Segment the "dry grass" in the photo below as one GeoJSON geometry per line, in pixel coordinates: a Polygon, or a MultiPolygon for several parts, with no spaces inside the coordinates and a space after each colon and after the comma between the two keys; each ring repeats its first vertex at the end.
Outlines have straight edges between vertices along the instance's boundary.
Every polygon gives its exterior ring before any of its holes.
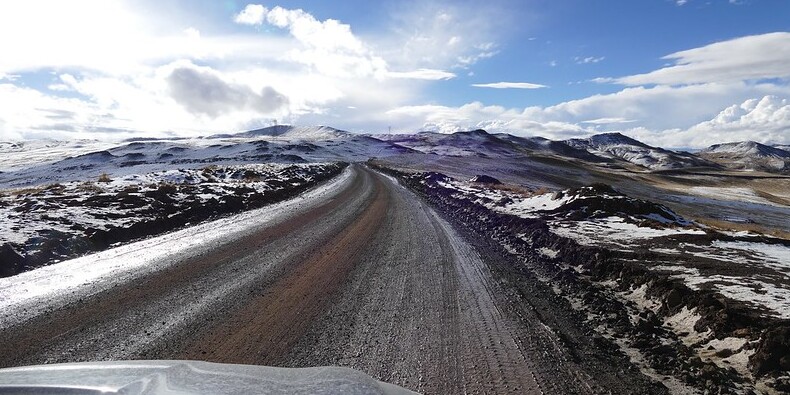
{"type": "Polygon", "coordinates": [[[100,193],[104,191],[102,188],[95,184],[91,182],[84,182],[76,187],[77,190],[81,192],[94,193],[100,193]]]}
{"type": "Polygon", "coordinates": [[[708,218],[693,218],[693,220],[697,222],[718,230],[729,231],[747,231],[767,235],[786,240],[790,240],[790,232],[764,226],[754,223],[735,223],[723,220],[708,218]]]}
{"type": "Polygon", "coordinates": [[[50,186],[46,185],[40,185],[38,186],[29,187],[14,189],[9,189],[4,192],[9,196],[30,195],[39,193],[45,190],[50,186]]]}
{"type": "Polygon", "coordinates": [[[545,187],[541,187],[535,190],[521,185],[511,184],[492,184],[476,183],[472,183],[472,184],[492,189],[511,193],[519,195],[523,197],[530,197],[540,195],[551,192],[554,191],[545,187]]]}

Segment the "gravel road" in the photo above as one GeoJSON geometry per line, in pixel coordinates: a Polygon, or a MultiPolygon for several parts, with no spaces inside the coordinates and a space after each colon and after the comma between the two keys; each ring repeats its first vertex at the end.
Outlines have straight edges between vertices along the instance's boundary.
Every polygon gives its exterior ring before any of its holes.
{"type": "Polygon", "coordinates": [[[84,286],[59,298],[0,312],[0,366],[79,361],[133,359],[184,359],[293,367],[337,365],[358,369],[379,379],[423,393],[606,393],[655,392],[631,366],[587,367],[560,338],[557,331],[519,304],[505,281],[495,281],[491,266],[447,223],[428,206],[390,178],[354,164],[322,192],[268,209],[267,221],[235,223],[224,222],[229,236],[177,255],[163,258],[144,270],[84,286]]]}

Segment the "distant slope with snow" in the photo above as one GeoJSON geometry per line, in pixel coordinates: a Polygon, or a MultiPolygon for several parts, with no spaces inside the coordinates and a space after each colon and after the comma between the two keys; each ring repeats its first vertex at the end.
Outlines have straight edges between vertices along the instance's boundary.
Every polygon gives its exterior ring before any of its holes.
{"type": "Polygon", "coordinates": [[[667,170],[703,166],[711,166],[712,164],[691,154],[673,152],[657,147],[653,147],[618,133],[605,133],[592,136],[585,139],[569,139],[564,142],[577,149],[583,149],[600,157],[624,160],[633,164],[653,170],[667,170]]]}
{"type": "Polygon", "coordinates": [[[698,152],[698,156],[717,163],[729,168],[743,170],[755,170],[779,172],[785,172],[790,171],[790,152],[776,147],[773,147],[752,141],[737,142],[713,145],[698,152]]]}
{"type": "Polygon", "coordinates": [[[374,137],[394,143],[423,153],[457,157],[473,156],[482,157],[515,157],[525,155],[515,145],[483,130],[464,131],[448,134],[429,132],[422,132],[415,134],[383,135],[374,135],[374,137]]]}
{"type": "Polygon", "coordinates": [[[591,153],[584,149],[577,148],[561,141],[555,141],[540,137],[521,137],[503,133],[494,135],[502,140],[510,142],[518,147],[526,150],[531,153],[536,153],[557,155],[572,158],[580,159],[591,162],[602,162],[608,159],[602,158],[591,153]]]}
{"type": "MultiPolygon", "coordinates": [[[[49,154],[33,151],[31,155],[55,159],[47,161],[40,160],[5,164],[10,169],[0,174],[0,188],[13,188],[72,181],[94,181],[103,173],[115,177],[173,169],[192,169],[215,165],[234,165],[250,163],[283,163],[348,162],[365,161],[372,157],[384,157],[416,152],[408,148],[368,136],[347,134],[336,129],[318,128],[291,128],[279,136],[261,135],[256,137],[210,138],[203,139],[155,140],[149,139],[127,143],[99,144],[80,149],[70,149],[75,145],[67,142],[53,142],[48,145],[49,154]],[[330,135],[336,136],[331,138],[317,138],[330,135]]],[[[25,144],[15,155],[20,158],[25,158],[25,144]]]]}
{"type": "Polygon", "coordinates": [[[235,134],[222,134],[210,136],[207,138],[250,138],[267,136],[270,137],[277,137],[293,139],[303,139],[322,140],[347,137],[350,133],[326,126],[305,126],[277,125],[235,134]]]}
{"type": "Polygon", "coordinates": [[[11,171],[37,164],[53,162],[67,158],[109,148],[117,145],[118,143],[102,142],[91,140],[58,141],[54,140],[32,140],[28,141],[6,142],[0,142],[0,171],[4,172],[11,171]]]}

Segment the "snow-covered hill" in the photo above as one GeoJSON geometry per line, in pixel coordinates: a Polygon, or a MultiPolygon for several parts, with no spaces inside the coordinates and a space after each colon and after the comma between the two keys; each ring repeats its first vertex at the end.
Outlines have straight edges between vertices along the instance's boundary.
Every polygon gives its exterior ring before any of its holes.
{"type": "Polygon", "coordinates": [[[429,132],[423,132],[415,134],[385,135],[375,135],[376,138],[382,139],[423,153],[459,157],[469,156],[488,157],[511,157],[523,155],[513,144],[483,130],[464,131],[448,134],[429,132]]]}
{"type": "Polygon", "coordinates": [[[702,166],[708,166],[712,164],[691,154],[679,153],[647,145],[641,142],[618,133],[605,133],[592,136],[585,139],[571,139],[563,141],[574,148],[586,150],[593,154],[603,158],[620,159],[653,170],[666,170],[702,166]]]}
{"type": "Polygon", "coordinates": [[[585,149],[576,148],[564,142],[551,140],[541,137],[521,137],[503,133],[499,133],[494,136],[500,139],[511,143],[531,153],[537,153],[548,154],[580,159],[592,162],[600,162],[608,160],[592,154],[585,149]]]}
{"type": "Polygon", "coordinates": [[[209,136],[209,138],[250,138],[267,136],[272,137],[278,137],[290,139],[319,140],[333,139],[346,137],[350,133],[326,126],[306,126],[277,125],[263,128],[235,134],[224,134],[209,136]]]}
{"type": "Polygon", "coordinates": [[[0,174],[0,188],[15,188],[60,182],[96,180],[102,173],[114,177],[174,169],[192,169],[204,167],[210,164],[221,165],[236,165],[250,163],[284,163],[346,162],[364,161],[372,157],[384,157],[414,152],[413,150],[368,136],[345,134],[339,134],[332,138],[317,139],[318,133],[335,133],[331,130],[318,128],[298,128],[274,137],[266,135],[247,137],[164,140],[144,140],[116,144],[98,143],[72,150],[73,142],[48,142],[48,155],[36,144],[30,145],[35,148],[31,153],[33,159],[26,157],[25,145],[18,147],[14,157],[21,158],[19,162],[4,164],[8,169],[0,174]],[[287,137],[291,132],[313,136],[309,138],[287,137]],[[72,151],[72,156],[65,156],[72,151]]]}
{"type": "Polygon", "coordinates": [[[118,145],[118,143],[106,142],[101,142],[93,140],[77,140],[69,141],[47,140],[32,140],[28,141],[6,142],[0,142],[0,171],[4,172],[22,168],[39,163],[51,162],[75,156],[110,148],[118,145]]]}
{"type": "Polygon", "coordinates": [[[737,142],[713,145],[700,151],[700,153],[723,154],[732,154],[744,156],[757,156],[783,158],[790,158],[790,152],[782,149],[762,144],[752,141],[744,141],[742,142],[737,142]]]}
{"type": "Polygon", "coordinates": [[[713,145],[698,152],[699,156],[722,165],[729,168],[747,170],[779,171],[781,172],[790,170],[790,152],[782,149],[762,144],[752,141],[737,142],[713,145]]]}

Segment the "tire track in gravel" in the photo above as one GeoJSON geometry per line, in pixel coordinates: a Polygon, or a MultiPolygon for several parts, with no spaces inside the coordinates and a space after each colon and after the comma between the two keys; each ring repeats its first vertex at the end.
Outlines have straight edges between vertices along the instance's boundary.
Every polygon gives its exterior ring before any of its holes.
{"type": "Polygon", "coordinates": [[[388,204],[388,195],[383,192],[383,186],[378,184],[370,202],[355,220],[302,262],[292,268],[290,272],[269,286],[264,294],[248,301],[239,309],[226,316],[221,324],[192,336],[190,343],[177,358],[190,360],[203,359],[214,362],[271,365],[299,339],[306,328],[325,306],[334,291],[346,281],[346,276],[353,266],[356,253],[368,240],[369,236],[382,219],[388,204]]]}
{"type": "Polygon", "coordinates": [[[393,196],[387,216],[366,248],[357,255],[358,262],[347,284],[324,315],[317,319],[302,339],[281,362],[287,366],[307,366],[314,363],[346,366],[364,371],[382,380],[425,393],[542,393],[514,334],[514,324],[497,309],[492,293],[497,292],[485,265],[477,254],[455,234],[451,227],[412,194],[387,179],[387,191],[393,196]]]}

